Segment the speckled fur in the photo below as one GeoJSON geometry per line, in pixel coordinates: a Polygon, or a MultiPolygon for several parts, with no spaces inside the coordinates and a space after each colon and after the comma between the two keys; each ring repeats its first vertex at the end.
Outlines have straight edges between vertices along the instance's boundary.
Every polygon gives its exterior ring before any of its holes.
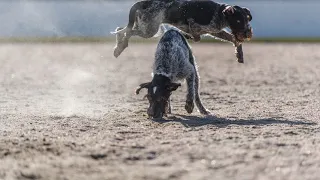
{"type": "Polygon", "coordinates": [[[196,23],[194,19],[187,19],[187,23],[183,18],[176,18],[179,7],[187,0],[144,0],[136,3],[131,7],[129,17],[129,21],[128,25],[124,28],[118,28],[113,33],[117,35],[117,44],[114,51],[114,56],[118,57],[128,45],[129,38],[132,36],[139,36],[145,38],[150,38],[157,34],[158,31],[161,24],[169,24],[174,26],[178,28],[187,34],[190,34],[194,41],[200,41],[200,35],[205,34],[209,34],[221,40],[233,43],[237,48],[237,52],[241,49],[242,54],[242,48],[240,43],[236,41],[233,35],[224,30],[223,29],[229,26],[225,18],[221,14],[221,10],[227,6],[226,4],[222,4],[211,2],[212,14],[208,18],[212,20],[207,24],[203,25],[196,23]]]}
{"type": "Polygon", "coordinates": [[[190,47],[183,35],[176,30],[170,28],[163,36],[159,42],[157,48],[155,56],[155,61],[153,67],[153,74],[163,75],[169,78],[171,82],[175,82],[183,80],[187,80],[187,84],[188,92],[186,98],[186,108],[191,106],[192,108],[190,114],[192,111],[193,105],[194,100],[201,114],[209,114],[210,112],[204,108],[200,99],[199,92],[199,76],[196,63],[190,47]]]}

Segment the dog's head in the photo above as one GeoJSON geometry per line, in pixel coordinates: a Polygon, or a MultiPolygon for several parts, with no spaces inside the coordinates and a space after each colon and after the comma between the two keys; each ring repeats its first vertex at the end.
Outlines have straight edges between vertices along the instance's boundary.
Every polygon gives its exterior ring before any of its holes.
{"type": "MultiPolygon", "coordinates": [[[[136,94],[139,94],[140,90],[144,88],[148,89],[148,93],[146,96],[149,102],[149,107],[147,111],[148,116],[150,117],[157,118],[161,118],[166,114],[168,110],[169,100],[171,93],[177,89],[182,84],[178,83],[172,83],[169,81],[165,81],[158,83],[153,80],[154,81],[141,84],[140,85],[136,90],[136,94]]],[[[163,80],[159,79],[157,79],[161,81],[163,80]]]]}
{"type": "Polygon", "coordinates": [[[251,39],[253,34],[250,22],[252,20],[252,16],[250,11],[248,8],[236,6],[226,6],[223,10],[222,12],[226,19],[229,27],[231,29],[232,33],[235,37],[238,42],[242,42],[247,39],[249,40],[251,39]]]}

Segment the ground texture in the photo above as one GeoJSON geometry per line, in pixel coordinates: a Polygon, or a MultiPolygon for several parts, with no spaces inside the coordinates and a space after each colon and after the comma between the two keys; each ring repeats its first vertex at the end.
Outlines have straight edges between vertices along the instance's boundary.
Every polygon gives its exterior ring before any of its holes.
{"type": "Polygon", "coordinates": [[[320,44],[244,44],[245,64],[237,63],[232,45],[228,44],[192,44],[199,67],[201,78],[201,96],[204,104],[215,116],[203,117],[196,111],[192,114],[187,114],[184,109],[186,90],[186,83],[172,95],[173,114],[165,120],[158,121],[147,119],[146,113],[147,101],[143,99],[144,91],[139,95],[134,94],[135,88],[141,83],[151,80],[151,70],[156,44],[132,44],[117,60],[112,55],[113,44],[0,44],[0,179],[41,179],[45,180],[58,179],[80,179],[141,180],[190,179],[194,180],[211,179],[228,180],[233,179],[260,180],[271,179],[275,180],[312,179],[320,179],[320,44]]]}

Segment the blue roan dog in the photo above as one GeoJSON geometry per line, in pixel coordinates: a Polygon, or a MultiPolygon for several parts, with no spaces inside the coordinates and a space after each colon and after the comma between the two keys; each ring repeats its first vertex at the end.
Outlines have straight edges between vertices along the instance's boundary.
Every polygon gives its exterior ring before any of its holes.
{"type": "Polygon", "coordinates": [[[161,118],[168,113],[171,113],[170,98],[171,93],[177,89],[181,84],[176,82],[186,79],[188,91],[186,98],[185,108],[188,113],[192,113],[194,106],[194,101],[201,114],[208,115],[211,113],[202,105],[199,94],[199,76],[194,56],[188,43],[183,35],[176,30],[173,29],[169,30],[163,35],[158,44],[155,56],[155,61],[153,67],[153,78],[151,82],[144,83],[136,90],[136,94],[138,94],[142,88],[148,89],[147,97],[149,101],[149,107],[147,112],[150,117],[157,118],[161,118]]]}

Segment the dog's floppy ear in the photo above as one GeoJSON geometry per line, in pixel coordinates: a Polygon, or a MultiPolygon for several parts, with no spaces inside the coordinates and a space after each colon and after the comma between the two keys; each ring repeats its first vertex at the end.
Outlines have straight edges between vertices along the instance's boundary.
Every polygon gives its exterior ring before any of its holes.
{"type": "Polygon", "coordinates": [[[151,84],[151,82],[146,82],[148,83],[143,83],[139,85],[140,86],[136,89],[135,93],[138,94],[139,94],[141,89],[145,88],[149,88],[151,84]]]}
{"type": "Polygon", "coordinates": [[[244,7],[243,10],[247,13],[247,17],[250,22],[252,20],[252,16],[250,10],[249,9],[244,7]]]}
{"type": "Polygon", "coordinates": [[[169,91],[173,91],[178,90],[176,89],[182,85],[179,83],[170,83],[169,87],[168,85],[168,89],[169,91]]]}
{"type": "Polygon", "coordinates": [[[234,14],[235,10],[234,7],[230,6],[229,6],[225,7],[225,8],[222,12],[224,16],[230,15],[234,14]]]}

